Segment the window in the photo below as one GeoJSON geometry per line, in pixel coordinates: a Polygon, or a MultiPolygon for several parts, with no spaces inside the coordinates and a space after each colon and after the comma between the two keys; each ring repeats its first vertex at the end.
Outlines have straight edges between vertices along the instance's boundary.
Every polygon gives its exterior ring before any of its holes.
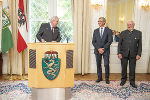
{"type": "Polygon", "coordinates": [[[60,29],[61,35],[61,39],[62,37],[61,42],[66,42],[64,43],[68,42],[72,42],[73,40],[72,41],[73,34],[73,30],[72,17],[71,2],[71,0],[57,0],[57,14],[59,18],[60,16],[60,21],[58,25],[60,29]]]}
{"type": "Polygon", "coordinates": [[[30,42],[32,42],[36,41],[36,34],[37,34],[42,23],[48,22],[49,21],[48,18],[49,18],[48,15],[48,0],[30,0],[29,3],[29,19],[30,17],[29,22],[29,28],[30,38],[30,42]]]}
{"type": "MultiPolygon", "coordinates": [[[[30,24],[29,22],[30,27],[29,25],[30,38],[30,42],[35,42],[36,40],[36,34],[37,34],[42,23],[46,23],[49,22],[48,9],[48,0],[30,0],[29,5],[29,18],[30,18],[29,20],[30,24]]],[[[60,18],[59,21],[58,27],[60,28],[61,40],[61,42],[66,43],[74,41],[72,40],[73,32],[72,16],[71,9],[71,0],[57,0],[57,16],[60,18]]]]}

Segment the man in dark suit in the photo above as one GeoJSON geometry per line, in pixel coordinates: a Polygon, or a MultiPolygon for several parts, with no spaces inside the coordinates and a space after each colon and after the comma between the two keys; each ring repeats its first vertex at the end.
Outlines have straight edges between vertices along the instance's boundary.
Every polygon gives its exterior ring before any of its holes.
{"type": "Polygon", "coordinates": [[[117,32],[114,30],[112,30],[113,36],[113,42],[119,42],[119,39],[118,32],[117,32]]]}
{"type": "Polygon", "coordinates": [[[129,75],[130,85],[135,88],[138,87],[135,84],[135,72],[136,60],[139,60],[141,56],[142,48],[142,33],[139,31],[134,29],[134,25],[135,25],[133,21],[129,21],[127,24],[127,30],[122,31],[120,37],[120,39],[118,45],[118,58],[121,59],[122,72],[121,74],[122,76],[120,85],[123,86],[125,83],[127,79],[127,69],[128,59],[129,61],[129,75]]]}
{"type": "Polygon", "coordinates": [[[104,17],[100,17],[98,20],[99,28],[98,28],[94,30],[92,43],[95,49],[94,48],[95,57],[96,55],[97,69],[98,79],[95,81],[98,82],[102,81],[102,69],[101,65],[102,55],[104,59],[105,73],[105,79],[107,84],[109,84],[110,83],[109,78],[109,60],[110,50],[110,46],[112,42],[112,31],[108,28],[104,26],[106,22],[105,18],[104,17]]]}
{"type": "Polygon", "coordinates": [[[59,29],[57,26],[58,22],[59,22],[59,18],[56,16],[55,16],[51,18],[50,23],[45,23],[41,24],[41,26],[39,30],[39,31],[36,36],[39,41],[42,42],[60,42],[61,39],[59,29]]]}

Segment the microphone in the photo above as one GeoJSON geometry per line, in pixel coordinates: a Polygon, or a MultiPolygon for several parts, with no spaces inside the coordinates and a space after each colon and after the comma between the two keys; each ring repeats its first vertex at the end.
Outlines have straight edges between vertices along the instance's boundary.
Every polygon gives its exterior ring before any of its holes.
{"type": "Polygon", "coordinates": [[[34,43],[36,43],[36,36],[35,39],[34,43]]]}

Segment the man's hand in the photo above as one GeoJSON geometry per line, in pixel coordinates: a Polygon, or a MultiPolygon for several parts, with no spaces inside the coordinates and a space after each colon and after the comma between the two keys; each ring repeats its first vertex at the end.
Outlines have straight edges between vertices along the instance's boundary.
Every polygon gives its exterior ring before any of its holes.
{"type": "Polygon", "coordinates": [[[99,48],[98,50],[100,54],[103,54],[104,52],[104,48],[99,48]]]}
{"type": "Polygon", "coordinates": [[[122,59],[122,54],[118,54],[118,58],[121,59],[122,59]]]}
{"type": "Polygon", "coordinates": [[[138,54],[136,57],[136,60],[139,60],[140,58],[140,56],[138,54]]]}
{"type": "Polygon", "coordinates": [[[41,42],[47,42],[43,39],[41,39],[41,42]]]}

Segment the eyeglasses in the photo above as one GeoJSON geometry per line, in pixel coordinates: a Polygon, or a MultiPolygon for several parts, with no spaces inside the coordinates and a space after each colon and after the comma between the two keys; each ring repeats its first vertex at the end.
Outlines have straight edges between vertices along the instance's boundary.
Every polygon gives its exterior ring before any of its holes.
{"type": "Polygon", "coordinates": [[[104,22],[102,21],[97,21],[100,22],[104,22]]]}

